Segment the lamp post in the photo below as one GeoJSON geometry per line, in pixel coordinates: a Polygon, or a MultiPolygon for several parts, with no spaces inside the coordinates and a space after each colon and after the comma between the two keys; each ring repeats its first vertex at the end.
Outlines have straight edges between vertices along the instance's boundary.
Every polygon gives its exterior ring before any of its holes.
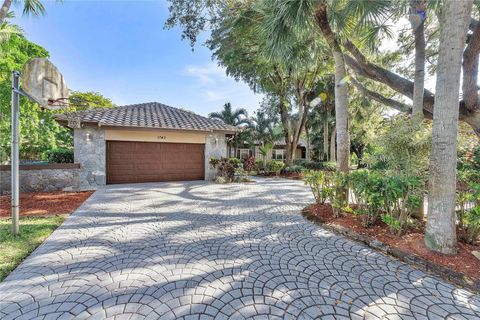
{"type": "Polygon", "coordinates": [[[11,146],[11,204],[12,226],[12,231],[14,235],[19,235],[19,102],[20,96],[19,83],[20,73],[17,71],[12,71],[12,87],[11,124],[11,139],[12,137],[11,146]]]}

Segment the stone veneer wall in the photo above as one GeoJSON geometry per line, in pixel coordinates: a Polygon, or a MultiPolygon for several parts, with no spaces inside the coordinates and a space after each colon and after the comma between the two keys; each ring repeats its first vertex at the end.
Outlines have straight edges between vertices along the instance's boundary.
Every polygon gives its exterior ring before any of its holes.
{"type": "Polygon", "coordinates": [[[102,186],[106,184],[106,147],[104,135],[104,129],[95,126],[87,126],[74,130],[74,162],[81,164],[80,175],[80,189],[94,189],[99,186],[102,186]]]}
{"type": "Polygon", "coordinates": [[[205,152],[205,180],[213,180],[215,177],[215,169],[211,168],[209,164],[210,158],[214,157],[216,158],[227,157],[227,144],[225,138],[225,133],[211,133],[206,135],[205,152]]]}
{"type": "MultiPolygon", "coordinates": [[[[60,191],[58,190],[66,191],[77,190],[80,180],[80,166],[77,164],[49,164],[45,165],[38,165],[20,166],[19,178],[20,182],[20,192],[39,192],[60,191]],[[21,167],[23,167],[28,167],[25,169],[21,167]]],[[[0,175],[0,195],[10,194],[11,190],[11,176],[9,166],[1,166],[0,175]]]]}

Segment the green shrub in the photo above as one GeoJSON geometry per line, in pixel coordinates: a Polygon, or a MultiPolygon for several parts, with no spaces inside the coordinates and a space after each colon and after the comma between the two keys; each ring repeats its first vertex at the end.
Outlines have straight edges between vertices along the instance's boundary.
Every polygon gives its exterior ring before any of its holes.
{"type": "Polygon", "coordinates": [[[322,165],[322,170],[331,171],[335,171],[336,169],[336,162],[323,162],[321,163],[322,165]]]}
{"type": "Polygon", "coordinates": [[[468,244],[473,244],[479,239],[480,235],[480,206],[477,206],[466,212],[463,218],[462,228],[461,231],[460,240],[468,244]]]}
{"type": "Polygon", "coordinates": [[[457,204],[459,208],[457,212],[460,232],[460,240],[468,244],[472,244],[476,242],[480,235],[480,183],[470,182],[457,190],[457,204]]]}
{"type": "Polygon", "coordinates": [[[74,155],[73,150],[64,148],[54,148],[56,149],[52,149],[45,151],[44,156],[45,160],[46,160],[50,163],[73,163],[74,161],[74,155]]]}
{"type": "Polygon", "coordinates": [[[399,234],[406,230],[412,211],[420,206],[421,198],[423,195],[423,185],[421,177],[402,177],[393,175],[389,175],[384,172],[361,170],[350,173],[348,183],[352,191],[355,201],[359,208],[358,213],[363,215],[363,223],[365,227],[369,227],[375,223],[379,217],[391,227],[392,232],[399,234]]]}
{"type": "Polygon", "coordinates": [[[265,171],[265,167],[264,162],[263,160],[256,160],[255,163],[255,170],[258,172],[263,172],[265,171]]]}
{"type": "Polygon", "coordinates": [[[316,203],[320,204],[324,204],[326,201],[330,200],[333,193],[334,189],[332,185],[331,176],[330,174],[322,171],[315,171],[311,170],[311,171],[306,172],[304,176],[304,180],[305,184],[309,186],[314,196],[316,203]]]}
{"type": "Polygon", "coordinates": [[[284,172],[287,173],[300,173],[304,171],[305,170],[304,167],[303,167],[299,165],[294,165],[292,166],[288,166],[283,169],[284,172]]]}
{"type": "Polygon", "coordinates": [[[236,168],[240,168],[242,165],[241,160],[237,158],[233,157],[232,157],[228,159],[229,163],[233,165],[236,168]]]}
{"type": "Polygon", "coordinates": [[[209,161],[210,165],[218,171],[216,173],[217,175],[215,179],[217,181],[232,182],[234,178],[235,175],[236,165],[234,161],[231,161],[232,158],[229,159],[225,158],[217,159],[212,157],[209,161]]]}
{"type": "Polygon", "coordinates": [[[276,173],[277,175],[281,171],[285,164],[284,165],[283,161],[275,160],[270,160],[272,161],[268,161],[266,166],[266,170],[271,173],[276,173]]]}

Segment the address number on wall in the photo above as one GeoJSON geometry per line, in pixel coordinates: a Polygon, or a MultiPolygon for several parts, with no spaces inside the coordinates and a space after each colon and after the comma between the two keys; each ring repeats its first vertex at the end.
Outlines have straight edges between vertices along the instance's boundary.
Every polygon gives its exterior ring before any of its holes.
{"type": "Polygon", "coordinates": [[[156,137],[158,138],[157,139],[161,140],[165,140],[168,138],[165,136],[161,135],[156,137]]]}

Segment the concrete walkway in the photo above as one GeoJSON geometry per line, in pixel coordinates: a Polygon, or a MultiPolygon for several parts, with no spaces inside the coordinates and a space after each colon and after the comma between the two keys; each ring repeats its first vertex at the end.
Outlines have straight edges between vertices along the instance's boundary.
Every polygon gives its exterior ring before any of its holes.
{"type": "Polygon", "coordinates": [[[298,181],[268,179],[248,184],[219,185],[202,182],[142,184],[112,186],[97,192],[80,208],[40,247],[0,285],[0,319],[144,319],[315,319],[480,319],[480,297],[446,283],[362,245],[332,234],[304,219],[300,214],[302,207],[313,201],[309,191],[298,181]]]}

